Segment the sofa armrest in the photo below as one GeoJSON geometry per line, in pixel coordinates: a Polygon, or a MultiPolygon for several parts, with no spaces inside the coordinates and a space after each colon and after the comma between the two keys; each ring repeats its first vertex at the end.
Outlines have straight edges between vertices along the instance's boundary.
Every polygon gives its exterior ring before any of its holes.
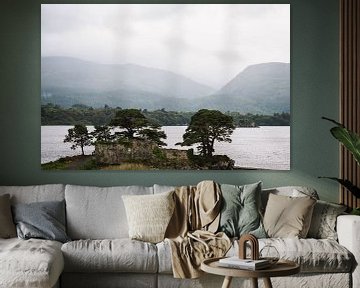
{"type": "Polygon", "coordinates": [[[352,215],[342,215],[337,217],[337,231],[339,244],[345,247],[354,255],[355,259],[355,263],[352,275],[353,287],[360,287],[360,227],[360,216],[352,215]]]}

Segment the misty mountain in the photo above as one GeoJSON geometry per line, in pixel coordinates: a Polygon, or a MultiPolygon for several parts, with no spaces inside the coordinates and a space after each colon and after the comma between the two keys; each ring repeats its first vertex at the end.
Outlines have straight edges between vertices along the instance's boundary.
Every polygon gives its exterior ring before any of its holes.
{"type": "Polygon", "coordinates": [[[222,87],[219,91],[207,98],[206,104],[209,108],[216,107],[221,107],[222,110],[228,111],[237,111],[245,113],[258,113],[271,114],[275,112],[290,112],[290,63],[285,63],[272,62],[270,63],[263,63],[249,66],[232,79],[229,83],[222,87]]]}
{"type": "Polygon", "coordinates": [[[65,102],[73,102],[96,106],[103,106],[104,104],[122,106],[121,102],[124,101],[132,105],[163,98],[175,98],[194,99],[208,95],[214,92],[214,89],[196,82],[183,76],[164,70],[149,68],[132,64],[114,65],[104,64],[100,64],[67,57],[43,57],[41,65],[42,97],[52,97],[56,99],[64,102],[59,104],[65,104],[65,102]]]}
{"type": "Polygon", "coordinates": [[[219,91],[215,91],[211,88],[185,77],[168,71],[150,68],[132,64],[116,65],[97,64],[73,58],[61,57],[44,57],[42,61],[41,81],[42,87],[42,103],[52,103],[65,107],[69,107],[75,104],[82,104],[94,107],[102,107],[106,104],[113,107],[136,108],[154,110],[163,108],[174,111],[196,111],[203,108],[216,109],[223,111],[235,111],[243,113],[274,114],[273,113],[290,112],[290,63],[265,63],[249,66],[233,78],[230,82],[225,84],[219,91]]]}

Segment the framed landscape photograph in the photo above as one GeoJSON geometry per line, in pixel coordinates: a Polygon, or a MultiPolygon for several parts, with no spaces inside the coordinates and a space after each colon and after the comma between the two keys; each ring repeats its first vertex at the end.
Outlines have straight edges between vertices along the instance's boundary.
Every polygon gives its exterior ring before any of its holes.
{"type": "Polygon", "coordinates": [[[290,4],[41,4],[41,168],[47,170],[216,170],[264,169],[271,170],[290,170],[290,4]]]}

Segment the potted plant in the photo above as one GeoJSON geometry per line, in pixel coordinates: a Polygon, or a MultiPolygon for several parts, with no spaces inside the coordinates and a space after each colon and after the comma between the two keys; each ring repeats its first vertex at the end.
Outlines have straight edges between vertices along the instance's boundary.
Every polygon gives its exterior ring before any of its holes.
{"type": "MultiPolygon", "coordinates": [[[[330,129],[330,131],[334,138],[335,138],[344,145],[345,148],[350,151],[358,165],[360,165],[360,136],[354,132],[349,130],[342,124],[332,119],[325,117],[321,118],[336,124],[336,126],[330,129]]],[[[360,188],[355,185],[347,179],[342,179],[334,177],[319,177],[322,178],[327,178],[338,182],[353,194],[356,198],[360,198],[360,188]]],[[[358,207],[353,209],[352,214],[360,215],[360,207],[358,207]]]]}

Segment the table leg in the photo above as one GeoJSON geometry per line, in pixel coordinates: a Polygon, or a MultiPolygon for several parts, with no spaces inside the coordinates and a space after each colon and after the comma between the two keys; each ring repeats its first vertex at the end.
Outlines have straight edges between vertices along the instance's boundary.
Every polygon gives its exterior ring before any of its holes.
{"type": "Polygon", "coordinates": [[[267,278],[263,278],[265,286],[265,288],[273,288],[270,278],[266,277],[267,278]]]}
{"type": "Polygon", "coordinates": [[[256,278],[251,278],[252,286],[254,288],[258,288],[258,279],[256,278]]]}
{"type": "Polygon", "coordinates": [[[232,282],[232,277],[230,276],[225,276],[222,286],[222,288],[230,288],[231,280],[232,282]]]}

